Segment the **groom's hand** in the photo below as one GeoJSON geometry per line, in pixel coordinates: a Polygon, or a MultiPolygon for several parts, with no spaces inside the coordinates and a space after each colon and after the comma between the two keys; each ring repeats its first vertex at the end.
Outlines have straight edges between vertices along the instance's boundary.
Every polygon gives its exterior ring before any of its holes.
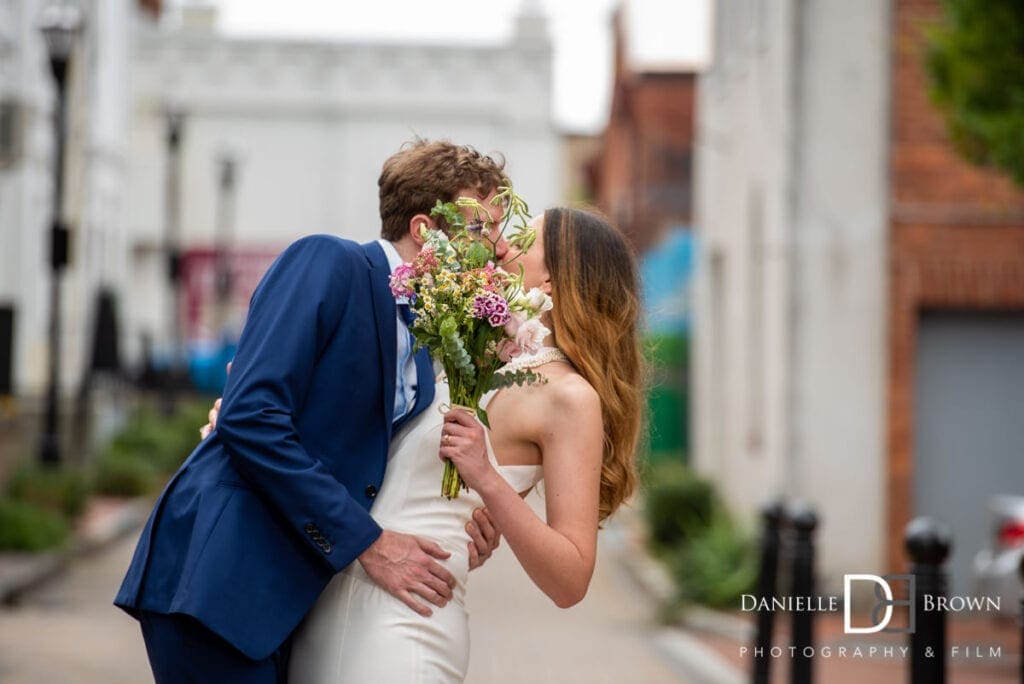
{"type": "Polygon", "coordinates": [[[466,524],[466,529],[472,540],[468,545],[469,555],[469,569],[473,570],[481,566],[487,561],[499,544],[501,536],[497,526],[490,517],[486,509],[476,509],[473,513],[473,519],[466,524]]]}
{"type": "Polygon", "coordinates": [[[444,607],[452,597],[455,580],[451,573],[433,559],[447,559],[451,555],[436,544],[414,536],[385,530],[380,536],[358,559],[364,569],[374,582],[421,615],[428,617],[433,613],[426,605],[417,600],[417,596],[439,607],[444,607]]]}

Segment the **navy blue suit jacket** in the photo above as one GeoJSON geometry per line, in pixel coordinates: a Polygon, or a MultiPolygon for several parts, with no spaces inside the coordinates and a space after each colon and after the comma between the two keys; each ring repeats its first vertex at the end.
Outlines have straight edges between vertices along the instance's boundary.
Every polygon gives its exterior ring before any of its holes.
{"type": "MultiPolygon", "coordinates": [[[[115,603],[131,613],[143,610],[191,615],[252,659],[264,659],[280,646],[303,618],[330,579],[365,550],[382,532],[367,512],[384,475],[394,410],[396,359],[396,307],[388,286],[389,264],[379,243],[361,245],[332,236],[318,235],[300,239],[279,256],[256,289],[225,390],[217,429],[195,449],[165,488],[151,513],[115,603]]],[[[418,394],[410,419],[433,401],[434,386],[429,354],[423,349],[417,355],[418,394]]]]}

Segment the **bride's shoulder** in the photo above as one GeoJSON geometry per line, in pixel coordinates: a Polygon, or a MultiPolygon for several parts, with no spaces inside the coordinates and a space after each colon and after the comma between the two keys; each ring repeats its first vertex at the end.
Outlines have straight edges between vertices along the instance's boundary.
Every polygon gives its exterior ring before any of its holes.
{"type": "Polygon", "coordinates": [[[589,382],[578,372],[571,371],[549,376],[548,382],[543,385],[545,397],[552,408],[559,409],[564,416],[565,411],[578,412],[596,411],[600,414],[601,404],[599,394],[589,382]]]}

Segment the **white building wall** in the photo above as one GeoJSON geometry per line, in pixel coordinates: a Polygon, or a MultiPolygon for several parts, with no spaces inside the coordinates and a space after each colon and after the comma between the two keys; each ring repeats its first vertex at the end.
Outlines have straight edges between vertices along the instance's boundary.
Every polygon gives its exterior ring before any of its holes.
{"type": "Polygon", "coordinates": [[[158,335],[167,327],[167,302],[159,296],[163,268],[158,253],[165,230],[164,209],[166,108],[174,102],[186,112],[182,152],[182,232],[185,248],[213,246],[216,237],[218,157],[228,149],[239,159],[233,242],[238,247],[280,249],[299,236],[323,231],[366,242],[380,235],[377,181],[383,161],[413,137],[442,138],[507,156],[509,175],[537,211],[559,200],[559,140],[553,125],[551,97],[551,51],[542,21],[525,16],[509,45],[463,47],[357,43],[327,43],[225,38],[209,29],[169,28],[140,32],[132,60],[133,101],[131,110],[128,221],[134,242],[132,273],[138,288],[130,305],[129,342],[133,350],[144,331],[158,335]]]}
{"type": "MultiPolygon", "coordinates": [[[[182,160],[182,229],[186,247],[213,244],[217,210],[217,158],[227,148],[237,153],[240,162],[234,220],[236,245],[277,249],[305,233],[330,232],[365,241],[379,234],[376,182],[383,160],[416,135],[447,139],[506,154],[519,190],[538,210],[558,200],[559,144],[551,117],[551,52],[542,19],[522,16],[510,44],[472,48],[345,43],[312,43],[227,39],[205,30],[158,28],[140,15],[133,0],[82,0],[86,23],[73,69],[67,159],[66,216],[72,232],[72,263],[63,276],[62,357],[64,391],[78,388],[89,356],[97,288],[110,285],[119,295],[123,347],[128,364],[138,361],[142,332],[166,339],[169,319],[165,260],[163,254],[166,151],[164,109],[174,101],[188,109],[182,160]]],[[[52,183],[52,80],[37,22],[44,0],[0,0],[0,98],[17,102],[20,113],[20,154],[0,170],[0,302],[11,302],[16,310],[14,382],[19,396],[39,396],[46,383],[50,272],[48,262],[52,183]]]]}
{"type": "Polygon", "coordinates": [[[68,381],[78,383],[85,374],[92,350],[98,292],[105,286],[119,294],[118,304],[122,305],[128,289],[128,240],[125,210],[127,166],[127,135],[129,104],[128,59],[132,23],[137,19],[133,0],[87,0],[81,4],[85,17],[81,48],[75,68],[67,165],[68,171],[66,213],[73,229],[71,264],[64,277],[67,323],[63,341],[68,381]]]}
{"type": "Polygon", "coordinates": [[[887,224],[889,2],[881,0],[859,3],[782,1],[760,2],[717,2],[713,64],[700,80],[698,106],[697,227],[704,251],[698,272],[695,352],[695,464],[719,483],[729,503],[753,523],[759,505],[778,494],[810,501],[819,511],[819,567],[826,589],[837,590],[843,573],[882,569],[884,499],[885,251],[887,224]]]}
{"type": "Polygon", "coordinates": [[[18,110],[17,155],[0,170],[0,300],[12,304],[15,310],[15,329],[13,379],[16,393],[40,394],[47,364],[47,337],[49,290],[49,233],[52,185],[50,164],[53,148],[51,117],[53,98],[50,71],[42,38],[36,26],[42,3],[28,0],[0,0],[0,97],[15,104],[18,110]]]}
{"type": "MultiPolygon", "coordinates": [[[[62,276],[61,388],[66,392],[79,387],[90,350],[96,291],[102,282],[121,287],[127,274],[127,245],[122,210],[125,187],[125,134],[127,127],[127,60],[130,25],[135,13],[133,0],[86,0],[80,4],[85,18],[84,29],[77,42],[69,76],[69,110],[64,217],[70,229],[71,263],[62,276]]],[[[39,26],[44,0],[0,0],[0,98],[16,101],[20,111],[20,154],[10,165],[0,169],[0,301],[12,302],[16,307],[14,382],[17,395],[40,396],[47,380],[48,359],[50,270],[49,262],[54,152],[53,111],[56,101],[53,80],[39,26]]]]}

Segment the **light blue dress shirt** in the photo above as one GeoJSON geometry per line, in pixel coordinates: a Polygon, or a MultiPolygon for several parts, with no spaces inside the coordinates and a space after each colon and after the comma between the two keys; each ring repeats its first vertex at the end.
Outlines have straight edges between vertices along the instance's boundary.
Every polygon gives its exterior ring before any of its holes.
{"type": "MultiPolygon", "coordinates": [[[[397,352],[396,387],[393,423],[397,423],[404,416],[411,411],[415,403],[417,386],[417,375],[413,349],[413,337],[401,315],[396,310],[397,352]]],[[[397,251],[391,242],[381,239],[377,241],[385,252],[392,274],[403,262],[397,251]]],[[[408,304],[408,298],[400,297],[395,299],[397,305],[408,304]]]]}

